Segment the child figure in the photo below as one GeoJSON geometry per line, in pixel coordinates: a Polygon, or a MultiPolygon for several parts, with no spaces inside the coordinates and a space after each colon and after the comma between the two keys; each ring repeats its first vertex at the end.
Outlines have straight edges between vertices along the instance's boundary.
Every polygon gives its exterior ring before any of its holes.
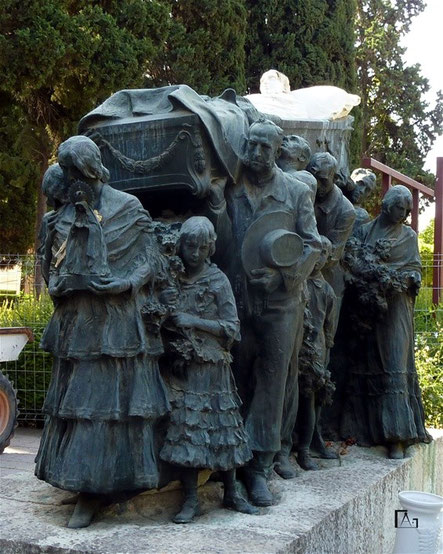
{"type": "Polygon", "coordinates": [[[42,183],[42,190],[47,199],[48,204],[54,209],[44,214],[38,238],[39,244],[37,251],[37,256],[41,264],[42,270],[42,275],[47,285],[49,280],[49,270],[52,257],[52,253],[53,243],[52,239],[47,240],[48,235],[54,235],[54,227],[58,216],[64,205],[68,202],[67,187],[62,169],[57,162],[48,168],[44,175],[42,183]]]}
{"type": "Polygon", "coordinates": [[[172,410],[170,422],[160,456],[164,461],[180,467],[181,479],[184,492],[184,503],[181,510],[172,520],[176,523],[188,523],[200,512],[197,494],[198,469],[206,468],[222,472],[224,484],[223,506],[248,514],[255,514],[259,511],[244,499],[237,490],[235,468],[243,465],[251,459],[252,455],[239,411],[240,402],[230,367],[231,356],[229,350],[234,340],[239,340],[239,322],[231,286],[226,276],[208,259],[215,251],[216,235],[212,223],[205,217],[192,217],[182,224],[178,244],[178,253],[184,265],[184,275],[179,279],[178,290],[166,289],[160,298],[170,306],[170,316],[165,325],[165,333],[178,340],[167,340],[166,349],[173,353],[166,381],[169,387],[172,410]]]}
{"type": "Polygon", "coordinates": [[[330,373],[326,369],[329,359],[329,349],[333,346],[334,334],[334,315],[336,308],[336,297],[332,288],[323,277],[321,270],[330,256],[332,249],[331,241],[322,235],[322,249],[320,257],[307,281],[308,293],[307,309],[305,315],[305,334],[300,355],[300,371],[299,384],[300,390],[299,409],[297,421],[298,445],[297,462],[304,470],[315,470],[319,469],[310,454],[311,443],[323,458],[337,458],[336,454],[326,448],[321,433],[319,422],[322,405],[330,402],[334,387],[330,379],[330,373]]]}

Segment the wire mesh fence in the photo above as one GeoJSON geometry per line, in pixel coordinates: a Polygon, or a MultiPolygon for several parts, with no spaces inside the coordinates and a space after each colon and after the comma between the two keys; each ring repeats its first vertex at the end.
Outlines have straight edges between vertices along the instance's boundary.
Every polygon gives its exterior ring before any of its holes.
{"type": "MultiPolygon", "coordinates": [[[[44,418],[41,410],[51,376],[52,356],[40,349],[39,344],[41,336],[53,310],[52,302],[39,275],[39,268],[34,256],[22,256],[0,255],[0,327],[29,327],[34,335],[34,342],[27,344],[16,361],[0,363],[0,369],[14,383],[20,403],[19,422],[40,425],[44,418]]],[[[442,338],[440,333],[443,323],[443,289],[441,296],[442,300],[437,307],[433,305],[433,273],[435,268],[443,266],[443,255],[438,258],[425,255],[422,260],[423,264],[423,283],[416,302],[415,312],[416,342],[417,351],[420,356],[432,355],[441,344],[442,338]]],[[[438,286],[443,287],[443,282],[438,286]]]]}
{"type": "Polygon", "coordinates": [[[40,339],[53,310],[52,302],[43,283],[39,277],[39,269],[34,255],[0,255],[0,327],[25,327],[30,328],[34,336],[34,341],[28,343],[16,361],[8,361],[0,363],[0,370],[12,381],[17,392],[20,412],[19,421],[39,423],[43,421],[42,407],[45,395],[50,382],[52,366],[52,358],[50,354],[43,351],[39,346],[40,339]]]}
{"type": "Polygon", "coordinates": [[[416,332],[421,334],[425,333],[429,334],[429,339],[442,340],[436,332],[436,322],[443,325],[443,282],[438,282],[434,283],[434,273],[441,275],[441,269],[443,266],[443,254],[437,256],[430,253],[422,253],[422,284],[415,306],[415,320],[416,332]],[[433,304],[438,291],[440,300],[438,305],[433,304]]]}

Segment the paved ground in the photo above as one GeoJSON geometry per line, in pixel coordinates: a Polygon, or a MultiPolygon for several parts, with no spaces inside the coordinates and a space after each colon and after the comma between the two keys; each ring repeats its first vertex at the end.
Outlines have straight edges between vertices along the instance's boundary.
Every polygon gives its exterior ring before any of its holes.
{"type": "Polygon", "coordinates": [[[38,450],[41,435],[42,431],[40,429],[18,428],[15,433],[10,445],[0,457],[0,478],[20,473],[24,471],[34,473],[34,460],[38,450]]]}

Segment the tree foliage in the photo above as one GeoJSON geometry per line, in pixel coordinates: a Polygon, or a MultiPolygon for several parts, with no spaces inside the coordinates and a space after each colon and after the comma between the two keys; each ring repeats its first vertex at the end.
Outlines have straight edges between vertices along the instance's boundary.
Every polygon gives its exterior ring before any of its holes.
{"type": "Polygon", "coordinates": [[[258,92],[259,82],[261,74],[268,69],[277,69],[288,76],[292,89],[324,84],[339,86],[351,92],[356,90],[356,76],[354,60],[354,26],[355,4],[354,0],[245,0],[249,11],[248,30],[246,48],[247,58],[246,62],[247,84],[250,92],[258,92]]]}
{"type": "Polygon", "coordinates": [[[405,51],[401,44],[402,37],[408,32],[411,22],[425,7],[424,0],[361,0],[357,0],[357,12],[356,27],[357,33],[356,56],[362,101],[361,105],[363,130],[362,152],[420,181],[432,185],[433,177],[423,171],[424,160],[436,137],[440,133],[443,119],[443,95],[439,92],[433,108],[424,99],[430,88],[428,80],[421,75],[420,65],[406,66],[402,57],[405,51]]]}
{"type": "MultiPolygon", "coordinates": [[[[40,179],[59,142],[74,132],[79,118],[116,90],[141,84],[150,62],[156,55],[156,50],[163,48],[163,39],[169,25],[169,12],[160,1],[128,0],[87,1],[83,0],[29,0],[24,2],[17,0],[3,0],[0,9],[0,68],[2,75],[0,93],[10,100],[9,110],[22,122],[9,127],[10,138],[2,136],[1,152],[5,155],[8,140],[17,146],[11,155],[23,153],[23,172],[28,161],[34,163],[36,169],[28,174],[29,180],[23,190],[22,202],[35,202],[40,179]],[[27,140],[21,141],[19,125],[26,130],[27,140]],[[32,147],[26,144],[30,136],[32,147]]],[[[16,249],[22,250],[32,245],[32,235],[24,234],[16,249]]],[[[13,191],[12,178],[8,180],[6,192],[13,191]]],[[[8,164],[12,172],[13,160],[9,159],[8,164]]],[[[39,217],[44,207],[40,201],[39,217]]]]}
{"type": "Polygon", "coordinates": [[[29,200],[35,196],[35,186],[38,179],[39,173],[33,158],[34,134],[27,123],[25,115],[19,106],[15,105],[8,95],[0,94],[0,219],[1,223],[0,256],[4,254],[13,254],[26,252],[34,235],[35,203],[29,200]]]}
{"type": "Polygon", "coordinates": [[[171,14],[171,22],[170,31],[166,42],[165,49],[148,79],[148,85],[156,86],[185,83],[201,94],[219,95],[226,88],[231,87],[241,94],[245,92],[245,59],[246,11],[243,0],[174,0],[163,0],[171,14]]]}
{"type": "Polygon", "coordinates": [[[428,287],[432,287],[433,281],[433,274],[434,264],[433,260],[434,248],[434,241],[435,219],[432,219],[426,228],[418,236],[419,247],[423,270],[422,281],[422,285],[428,287]]]}
{"type": "Polygon", "coordinates": [[[240,92],[257,92],[261,73],[273,67],[288,75],[292,89],[321,84],[331,84],[362,95],[362,107],[353,112],[356,127],[351,144],[351,158],[355,166],[362,152],[430,185],[430,178],[422,170],[424,158],[441,126],[443,118],[443,95],[431,108],[423,99],[430,86],[417,66],[405,67],[400,42],[414,17],[424,9],[424,0],[222,0],[3,0],[0,6],[0,67],[3,79],[0,83],[0,214],[4,229],[0,250],[23,252],[33,244],[33,213],[41,217],[44,207],[41,196],[37,201],[40,180],[60,141],[75,132],[78,120],[112,93],[123,88],[186,83],[202,94],[218,95],[229,86],[240,92]]]}

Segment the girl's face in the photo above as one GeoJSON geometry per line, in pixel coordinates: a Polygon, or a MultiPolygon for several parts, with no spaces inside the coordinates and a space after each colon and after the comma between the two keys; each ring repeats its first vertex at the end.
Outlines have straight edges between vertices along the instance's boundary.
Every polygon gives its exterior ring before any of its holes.
{"type": "Polygon", "coordinates": [[[404,198],[400,197],[390,206],[389,213],[389,217],[392,222],[396,224],[402,222],[406,219],[408,215],[410,210],[408,201],[404,198]]]}
{"type": "Polygon", "coordinates": [[[206,260],[209,256],[210,250],[210,244],[201,242],[197,237],[189,236],[183,238],[181,242],[180,253],[186,269],[197,270],[202,268],[206,260]]]}

